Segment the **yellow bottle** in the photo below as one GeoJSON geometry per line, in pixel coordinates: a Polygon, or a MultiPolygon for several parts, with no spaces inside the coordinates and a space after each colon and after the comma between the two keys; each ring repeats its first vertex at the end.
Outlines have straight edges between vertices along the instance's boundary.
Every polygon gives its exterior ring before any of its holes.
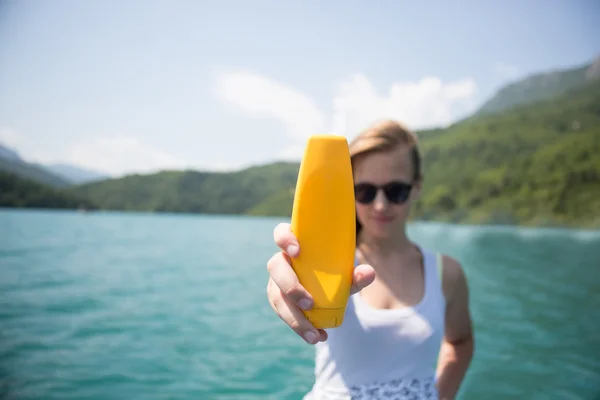
{"type": "Polygon", "coordinates": [[[304,311],[305,316],[317,328],[334,328],[342,324],[349,296],[353,276],[356,235],[356,218],[353,175],[347,139],[342,136],[324,134],[311,136],[308,141],[301,163],[295,192],[291,223],[291,230],[298,239],[300,250],[299,256],[291,260],[293,268],[300,282],[313,297],[314,305],[312,309],[304,311]]]}

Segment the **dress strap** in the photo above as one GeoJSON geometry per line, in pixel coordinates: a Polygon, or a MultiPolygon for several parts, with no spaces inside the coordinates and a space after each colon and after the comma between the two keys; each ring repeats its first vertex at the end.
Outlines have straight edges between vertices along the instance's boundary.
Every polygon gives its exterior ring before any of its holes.
{"type": "Polygon", "coordinates": [[[443,274],[442,276],[443,268],[443,257],[442,253],[439,252],[435,255],[437,255],[437,266],[438,276],[440,280],[440,284],[442,281],[443,274]]]}
{"type": "Polygon", "coordinates": [[[442,294],[442,296],[444,296],[443,289],[443,254],[437,251],[436,256],[436,264],[438,275],[439,287],[442,294]]]}

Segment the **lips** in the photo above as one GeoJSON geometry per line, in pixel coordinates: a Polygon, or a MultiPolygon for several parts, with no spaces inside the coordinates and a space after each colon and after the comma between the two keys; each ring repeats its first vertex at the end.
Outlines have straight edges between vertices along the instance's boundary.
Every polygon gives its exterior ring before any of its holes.
{"type": "Polygon", "coordinates": [[[382,223],[389,223],[394,220],[392,219],[394,218],[387,216],[373,216],[372,218],[375,222],[382,223]]]}

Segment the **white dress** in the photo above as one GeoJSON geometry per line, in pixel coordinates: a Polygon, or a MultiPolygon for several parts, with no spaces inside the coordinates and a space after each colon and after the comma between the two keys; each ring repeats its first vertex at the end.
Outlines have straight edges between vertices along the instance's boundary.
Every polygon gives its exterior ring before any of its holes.
{"type": "Polygon", "coordinates": [[[328,341],[316,344],[315,381],[313,388],[304,398],[305,400],[388,399],[410,400],[439,399],[435,384],[435,369],[444,332],[445,314],[445,303],[438,266],[440,257],[436,253],[420,247],[424,262],[425,291],[422,299],[416,306],[390,310],[372,309],[357,292],[349,300],[343,324],[339,327],[328,331],[328,341]]]}

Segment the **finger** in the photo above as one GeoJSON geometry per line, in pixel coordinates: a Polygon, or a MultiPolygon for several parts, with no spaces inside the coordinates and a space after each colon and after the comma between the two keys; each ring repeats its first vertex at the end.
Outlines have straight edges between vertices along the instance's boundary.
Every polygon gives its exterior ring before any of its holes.
{"type": "Polygon", "coordinates": [[[280,318],[297,334],[303,338],[307,343],[312,344],[325,340],[326,338],[321,330],[317,330],[307,319],[301,310],[295,305],[282,293],[281,293],[273,298],[273,306],[280,318]]]}
{"type": "Polygon", "coordinates": [[[328,335],[326,331],[323,329],[317,329],[320,334],[319,341],[324,342],[328,339],[328,335]]]}
{"type": "Polygon", "coordinates": [[[300,283],[288,260],[283,252],[278,252],[271,257],[267,264],[267,268],[271,277],[271,278],[281,291],[289,300],[303,309],[307,310],[311,308],[313,304],[313,299],[311,295],[300,283]]]}
{"type": "Polygon", "coordinates": [[[299,252],[299,244],[296,237],[291,231],[291,225],[288,223],[280,223],[275,227],[274,232],[274,238],[276,245],[284,251],[291,257],[296,257],[299,252]]]}
{"type": "MultiPolygon", "coordinates": [[[[295,324],[290,316],[291,312],[286,314],[283,307],[288,308],[290,307],[289,303],[284,302],[283,298],[279,297],[284,297],[281,291],[270,277],[267,286],[267,295],[271,308],[273,309],[280,319],[284,320],[288,325],[295,324]],[[282,311],[286,316],[282,317],[282,311]]],[[[323,342],[327,340],[328,336],[327,332],[323,329],[317,329],[318,334],[317,341],[323,342]]],[[[302,318],[308,322],[308,321],[302,313],[302,318]]]]}
{"type": "Polygon", "coordinates": [[[373,282],[375,278],[375,271],[370,265],[366,264],[362,264],[357,266],[354,270],[353,281],[351,288],[351,294],[355,294],[373,282]]]}

